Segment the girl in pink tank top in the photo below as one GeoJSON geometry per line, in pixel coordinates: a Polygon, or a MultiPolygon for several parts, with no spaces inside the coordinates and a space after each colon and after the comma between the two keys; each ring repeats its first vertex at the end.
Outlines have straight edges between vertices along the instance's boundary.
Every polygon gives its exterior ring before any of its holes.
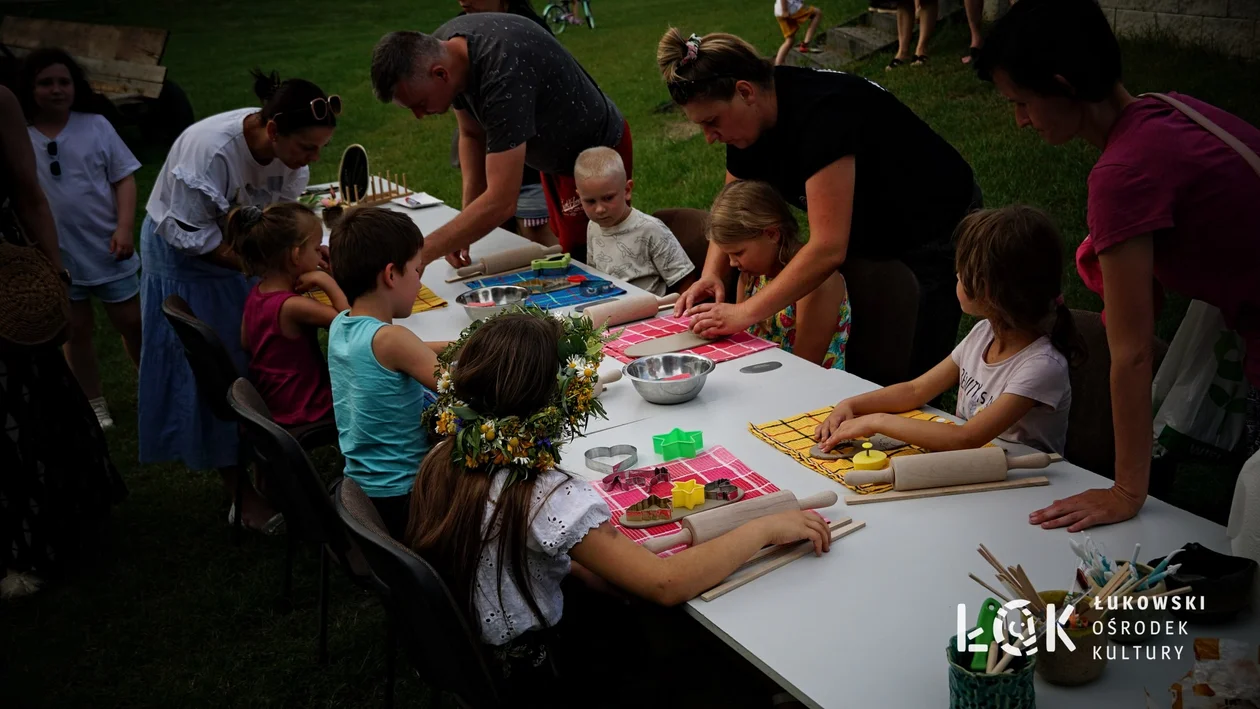
{"type": "Polygon", "coordinates": [[[269,407],[274,421],[290,428],[332,418],[333,410],[328,368],[317,339],[317,328],[327,328],[339,311],[350,308],[343,293],[327,271],[327,251],[321,246],[322,224],[312,210],[298,203],[281,203],[262,209],[244,206],[230,213],[225,236],[248,272],[261,278],[246,297],[240,341],[249,358],[249,377],[269,407]],[[330,304],[300,294],[320,290],[330,304]]]}

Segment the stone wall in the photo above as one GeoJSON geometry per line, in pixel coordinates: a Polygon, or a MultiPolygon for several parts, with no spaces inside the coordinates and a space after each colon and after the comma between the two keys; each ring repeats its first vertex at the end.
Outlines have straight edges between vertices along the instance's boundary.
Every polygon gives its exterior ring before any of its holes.
{"type": "Polygon", "coordinates": [[[1260,0],[1099,0],[1118,36],[1164,35],[1191,45],[1201,46],[1228,54],[1249,58],[1260,58],[1260,0]]]}
{"type": "MultiPolygon", "coordinates": [[[[1138,37],[1150,35],[1171,37],[1187,44],[1201,46],[1228,54],[1260,60],[1260,0],[1098,0],[1118,36],[1138,37]]],[[[1010,0],[984,0],[984,16],[986,21],[992,22],[1009,8],[1010,0]]]]}

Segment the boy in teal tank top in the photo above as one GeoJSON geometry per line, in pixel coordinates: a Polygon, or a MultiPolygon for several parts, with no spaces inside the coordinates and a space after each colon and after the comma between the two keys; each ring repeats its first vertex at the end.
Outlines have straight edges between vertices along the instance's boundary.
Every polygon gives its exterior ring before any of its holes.
{"type": "Polygon", "coordinates": [[[417,226],[404,214],[376,208],[358,208],[348,211],[331,231],[330,260],[334,277],[346,296],[351,308],[337,315],[330,326],[328,356],[334,409],[341,451],[346,461],[344,474],[357,482],[373,502],[393,538],[402,539],[406,527],[412,485],[429,444],[421,423],[425,387],[435,388],[436,353],[445,348],[448,342],[426,343],[405,327],[392,324],[394,318],[408,317],[421,287],[423,237],[417,226]]]}

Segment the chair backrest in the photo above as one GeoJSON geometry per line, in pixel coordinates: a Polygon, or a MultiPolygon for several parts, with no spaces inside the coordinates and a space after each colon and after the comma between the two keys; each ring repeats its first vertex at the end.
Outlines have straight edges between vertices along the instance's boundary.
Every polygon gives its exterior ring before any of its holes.
{"type": "Polygon", "coordinates": [[[177,295],[171,295],[162,303],[162,310],[182,344],[200,396],[210,408],[215,417],[225,421],[234,422],[237,418],[227,403],[228,390],[241,373],[237,369],[221,339],[209,325],[197,318],[183,299],[177,295]]]}
{"type": "Polygon", "coordinates": [[[908,379],[919,305],[919,284],[913,272],[902,262],[897,260],[877,261],[851,257],[841,270],[845,277],[852,311],[852,335],[846,350],[846,370],[880,385],[888,386],[908,379]]]}
{"type": "Polygon", "coordinates": [[[288,534],[309,542],[328,545],[344,562],[349,543],[329,494],[303,448],[291,434],[272,420],[269,410],[254,386],[245,378],[238,378],[232,385],[226,398],[241,424],[243,434],[267,472],[268,497],[284,513],[288,534]]]}
{"type": "MultiPolygon", "coordinates": [[[[704,268],[709,244],[706,233],[708,218],[708,211],[692,208],[670,208],[657,211],[652,215],[664,223],[676,237],[696,269],[693,274],[698,277],[704,268]]],[[[739,273],[733,270],[731,275],[727,280],[727,301],[734,302],[736,294],[735,289],[739,273]]]]}
{"type": "Polygon", "coordinates": [[[343,478],[334,490],[335,507],[351,538],[360,548],[380,586],[386,608],[396,626],[396,636],[403,645],[415,669],[432,687],[455,694],[467,705],[475,707],[500,706],[497,685],[486,667],[479,638],[472,633],[461,608],[435,570],[425,561],[388,535],[372,503],[353,479],[343,478]]]}
{"type": "MultiPolygon", "coordinates": [[[[1105,330],[1099,313],[1072,309],[1074,321],[1087,349],[1088,359],[1069,373],[1072,395],[1068,432],[1064,455],[1071,462],[1098,474],[1114,479],[1115,447],[1110,386],[1111,359],[1105,330]]],[[[1156,371],[1167,350],[1167,344],[1157,339],[1152,344],[1153,359],[1152,372],[1156,371]]]]}

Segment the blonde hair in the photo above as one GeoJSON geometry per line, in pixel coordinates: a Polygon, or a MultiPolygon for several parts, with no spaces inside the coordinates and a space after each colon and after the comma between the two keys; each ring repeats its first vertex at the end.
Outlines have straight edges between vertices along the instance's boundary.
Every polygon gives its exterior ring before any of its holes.
{"type": "Polygon", "coordinates": [[[712,204],[707,226],[707,239],[719,244],[734,244],[759,238],[771,229],[777,229],[780,236],[779,261],[784,264],[794,256],[801,246],[798,223],[788,204],[771,185],[762,181],[738,180],[724,186],[712,204]]]}
{"type": "Polygon", "coordinates": [[[761,56],[752,45],[738,36],[726,33],[712,33],[699,37],[695,35],[685,39],[677,28],[670,28],[663,36],[658,44],[657,63],[672,98],[680,106],[695,100],[729,100],[735,93],[736,83],[745,80],[768,90],[774,86],[774,69],[771,61],[761,56]]]}
{"type": "Polygon", "coordinates": [[[580,153],[575,162],[574,169],[574,179],[580,181],[600,179],[608,177],[619,177],[622,181],[626,180],[626,172],[623,159],[614,149],[602,146],[587,149],[580,153]]]}
{"type": "Polygon", "coordinates": [[[240,258],[248,275],[261,276],[270,270],[284,270],[287,264],[286,257],[291,249],[303,246],[309,238],[315,238],[305,227],[311,223],[319,224],[319,219],[312,209],[298,202],[281,202],[263,208],[248,206],[235,208],[227,216],[224,240],[240,258]]]}

